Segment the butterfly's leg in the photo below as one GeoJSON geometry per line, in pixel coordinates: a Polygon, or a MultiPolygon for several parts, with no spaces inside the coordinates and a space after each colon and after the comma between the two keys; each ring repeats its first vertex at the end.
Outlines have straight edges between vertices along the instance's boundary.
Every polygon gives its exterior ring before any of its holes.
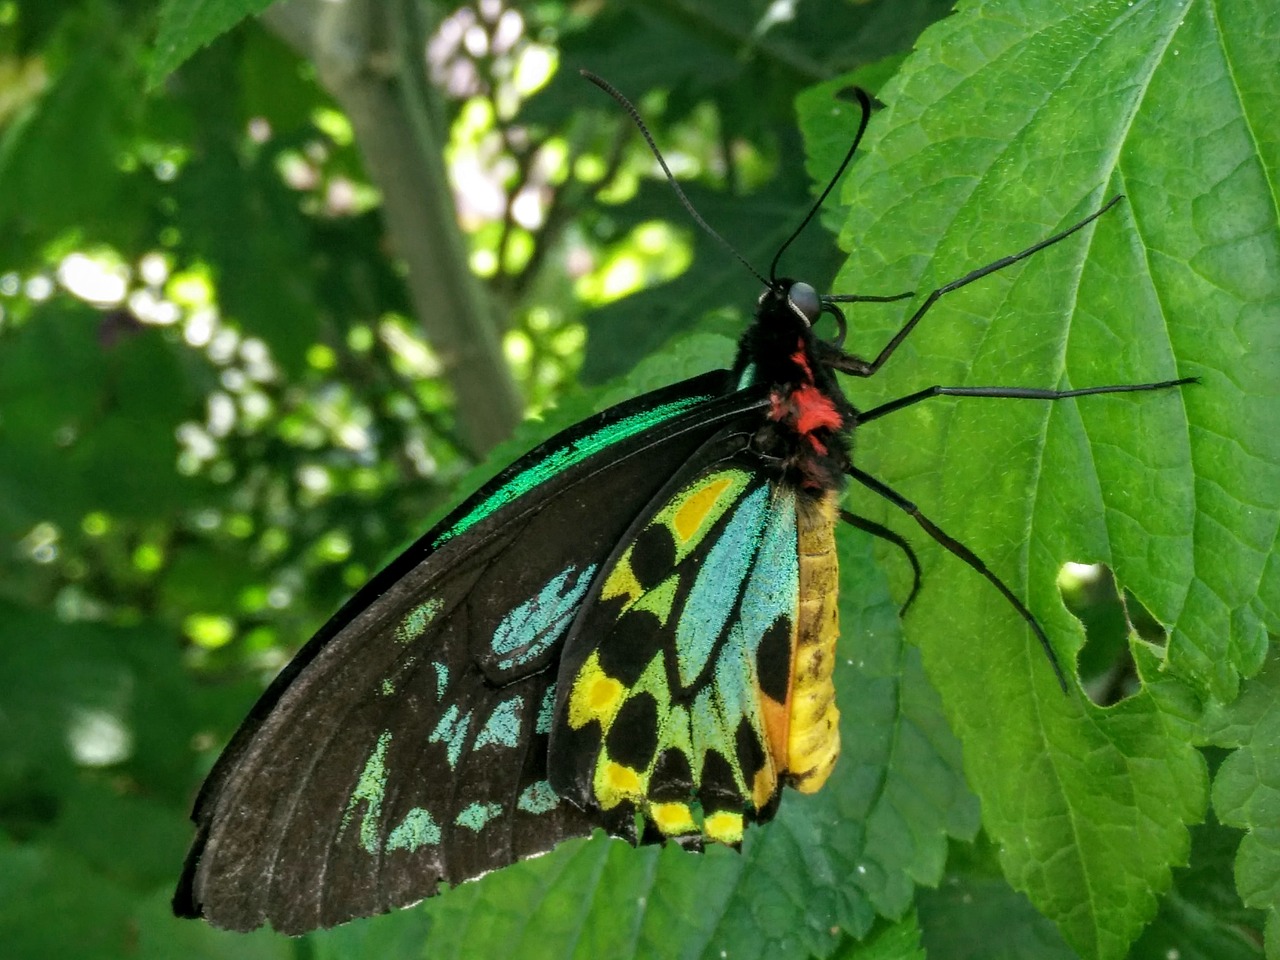
{"type": "Polygon", "coordinates": [[[1200,382],[1196,376],[1152,383],[1113,385],[1065,390],[1009,387],[976,387],[932,386],[873,408],[858,414],[858,423],[865,423],[932,397],[945,396],[1050,400],[1091,395],[1159,390],[1200,382]]]}
{"type": "Polygon", "coordinates": [[[910,515],[936,542],[963,561],[993,584],[1032,629],[1050,662],[1059,684],[1065,692],[1069,689],[1064,672],[1045,633],[1034,616],[1026,606],[998,576],[969,548],[947,534],[921,513],[915,504],[882,482],[851,465],[845,469],[851,477],[892,503],[910,515]]]}
{"type": "Polygon", "coordinates": [[[905,614],[918,594],[921,584],[921,569],[916,554],[906,539],[892,530],[877,522],[845,510],[841,510],[841,517],[845,522],[874,536],[893,544],[903,551],[911,566],[913,573],[913,584],[907,599],[900,608],[899,615],[905,614]]]}
{"type": "MultiPolygon", "coordinates": [[[[837,365],[838,369],[855,376],[868,377],[876,373],[911,332],[916,325],[941,297],[1002,269],[1027,258],[1040,251],[1067,238],[1104,214],[1119,202],[1122,197],[1116,196],[1099,210],[1070,227],[1015,254],[1009,255],[975,270],[931,292],[898,332],[871,362],[854,357],[846,357],[843,363],[837,365]]],[[[828,297],[830,301],[839,302],[839,297],[828,297]]]]}

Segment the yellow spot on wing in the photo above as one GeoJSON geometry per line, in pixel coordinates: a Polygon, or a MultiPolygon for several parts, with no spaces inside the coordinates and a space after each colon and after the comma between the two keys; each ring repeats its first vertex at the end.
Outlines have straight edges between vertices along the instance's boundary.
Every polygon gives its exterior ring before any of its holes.
{"type": "Polygon", "coordinates": [[[743,816],[740,812],[720,811],[704,817],[703,832],[707,839],[726,844],[736,844],[742,841],[744,826],[743,816]]]}
{"type": "Polygon", "coordinates": [[[674,802],[653,804],[649,811],[652,821],[665,836],[673,836],[695,832],[696,826],[689,804],[674,802]]]}
{"type": "Polygon", "coordinates": [[[607,715],[611,713],[622,693],[622,686],[620,682],[612,678],[602,677],[591,682],[588,691],[588,700],[591,710],[598,715],[607,715]]]}
{"type": "Polygon", "coordinates": [[[632,571],[630,563],[630,547],[619,560],[606,580],[602,588],[601,599],[606,600],[621,597],[625,598],[624,610],[638,599],[643,593],[643,589],[632,571]]]}
{"type": "Polygon", "coordinates": [[[572,729],[579,729],[593,721],[598,722],[605,731],[610,726],[620,706],[625,691],[622,684],[617,680],[606,675],[600,665],[597,652],[593,652],[580,669],[573,682],[568,702],[568,719],[572,729]]]}
{"type": "Polygon", "coordinates": [[[640,784],[639,776],[634,769],[610,760],[605,766],[605,775],[611,787],[617,792],[623,794],[634,794],[638,791],[640,784]]]}
{"type": "Polygon", "coordinates": [[[682,541],[687,542],[695,535],[720,498],[733,483],[732,477],[724,474],[715,475],[703,486],[689,496],[672,517],[672,528],[682,541]]]}
{"type": "Polygon", "coordinates": [[[608,810],[625,801],[638,803],[642,800],[645,788],[639,773],[634,769],[611,760],[605,760],[597,766],[594,786],[596,797],[602,809],[608,810]]]}

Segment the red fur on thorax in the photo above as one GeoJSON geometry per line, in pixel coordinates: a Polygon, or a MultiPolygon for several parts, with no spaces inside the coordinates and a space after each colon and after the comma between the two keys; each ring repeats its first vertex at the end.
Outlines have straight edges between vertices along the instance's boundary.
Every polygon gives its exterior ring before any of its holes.
{"type": "Polygon", "coordinates": [[[799,385],[785,393],[774,392],[771,398],[770,418],[779,422],[784,422],[807,440],[817,453],[826,454],[828,449],[825,443],[813,434],[821,428],[837,430],[843,425],[843,418],[831,399],[824,395],[814,383],[812,371],[802,341],[790,358],[801,370],[801,381],[799,385]]]}

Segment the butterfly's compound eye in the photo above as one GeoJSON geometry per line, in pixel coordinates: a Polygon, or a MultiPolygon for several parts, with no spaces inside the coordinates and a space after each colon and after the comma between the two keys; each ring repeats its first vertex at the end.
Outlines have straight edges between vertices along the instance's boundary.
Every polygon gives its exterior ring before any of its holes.
{"type": "Polygon", "coordinates": [[[811,325],[817,321],[822,309],[822,305],[818,294],[812,286],[803,282],[794,282],[788,290],[788,303],[811,325]]]}

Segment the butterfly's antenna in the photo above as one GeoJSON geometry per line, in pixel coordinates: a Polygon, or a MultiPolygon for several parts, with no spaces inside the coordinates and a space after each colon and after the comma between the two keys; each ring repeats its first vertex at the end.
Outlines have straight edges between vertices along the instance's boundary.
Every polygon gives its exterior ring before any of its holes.
{"type": "MultiPolygon", "coordinates": [[[[868,125],[872,107],[869,95],[859,87],[853,87],[852,90],[861,107],[861,118],[857,132],[843,160],[821,194],[798,226],[777,251],[770,265],[769,275],[771,279],[776,278],[777,266],[783,254],[805,229],[820,209],[823,203],[839,181],[853,158],[868,125]]],[[[900,297],[874,299],[881,300],[901,299],[900,297]]]]}
{"type": "Polygon", "coordinates": [[[770,282],[758,271],[722,236],[703,219],[679,185],[658,148],[651,134],[633,104],[618,90],[602,78],[586,69],[581,69],[581,75],[611,96],[627,113],[639,130],[661,167],[670,185],[689,214],[700,227],[729,251],[765,286],[771,286],[770,282]]]}

